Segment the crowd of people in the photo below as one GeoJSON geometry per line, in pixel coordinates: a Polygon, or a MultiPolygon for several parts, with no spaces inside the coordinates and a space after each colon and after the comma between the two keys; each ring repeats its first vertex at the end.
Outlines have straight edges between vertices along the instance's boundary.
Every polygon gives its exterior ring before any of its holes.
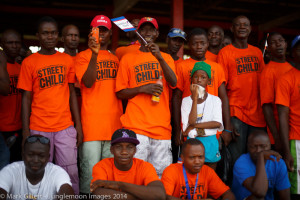
{"type": "Polygon", "coordinates": [[[163,53],[155,42],[159,35],[159,25],[155,18],[147,17],[132,20],[132,25],[138,30],[139,36],[133,31],[126,34],[130,41],[128,45],[117,48],[115,52],[108,50],[112,33],[112,24],[109,18],[98,14],[91,22],[91,31],[88,37],[88,49],[78,52],[80,29],[70,24],[63,27],[61,37],[65,51],[61,53],[55,50],[59,37],[58,24],[52,17],[46,16],[38,21],[37,37],[40,43],[40,50],[32,55],[22,43],[22,36],[14,29],[5,30],[1,37],[0,66],[0,199],[162,199],[215,199],[240,200],[265,199],[300,200],[300,34],[292,42],[289,63],[286,58],[288,44],[281,33],[274,32],[268,35],[266,53],[247,42],[252,28],[247,16],[239,16],[233,19],[231,29],[234,38],[226,37],[222,28],[216,25],[211,26],[207,31],[196,27],[187,34],[179,28],[171,28],[166,38],[167,48],[163,53]],[[189,46],[190,58],[184,60],[178,53],[185,43],[189,46]],[[263,56],[268,54],[270,61],[266,64],[263,56]],[[223,156],[225,151],[230,155],[223,156]]]}

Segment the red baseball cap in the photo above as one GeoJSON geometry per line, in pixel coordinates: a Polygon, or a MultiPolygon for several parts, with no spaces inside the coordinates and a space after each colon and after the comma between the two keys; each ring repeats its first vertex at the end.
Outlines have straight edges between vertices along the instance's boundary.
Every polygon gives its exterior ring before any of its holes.
{"type": "Polygon", "coordinates": [[[110,30],[112,26],[111,24],[111,20],[106,16],[102,15],[98,15],[96,16],[95,16],[91,23],[91,27],[94,27],[103,26],[109,29],[110,30]]]}
{"type": "Polygon", "coordinates": [[[151,23],[157,30],[158,28],[158,24],[156,20],[156,19],[149,17],[143,17],[140,21],[138,25],[138,29],[137,27],[138,30],[142,24],[147,23],[151,23]]]}

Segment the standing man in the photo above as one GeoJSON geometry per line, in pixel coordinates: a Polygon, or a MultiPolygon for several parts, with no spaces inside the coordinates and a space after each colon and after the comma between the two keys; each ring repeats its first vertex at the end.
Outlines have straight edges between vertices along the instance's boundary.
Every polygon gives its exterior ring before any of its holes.
{"type": "Polygon", "coordinates": [[[10,162],[18,161],[22,160],[22,154],[21,156],[22,148],[22,132],[21,109],[21,104],[22,96],[20,92],[17,88],[18,78],[21,69],[21,65],[16,62],[15,59],[19,54],[21,47],[21,35],[14,30],[9,29],[3,32],[1,40],[1,46],[6,57],[6,68],[9,75],[10,84],[9,89],[7,96],[0,95],[0,131],[5,139],[12,137],[16,137],[16,142],[14,142],[10,148],[10,162]]]}
{"type": "Polygon", "coordinates": [[[29,56],[23,61],[19,78],[18,87],[23,90],[22,103],[23,145],[27,136],[39,134],[48,137],[51,141],[49,162],[55,159],[55,163],[65,169],[71,178],[72,186],[77,195],[79,192],[79,184],[77,164],[77,147],[82,143],[82,134],[80,118],[74,87],[75,77],[74,63],[72,57],[64,53],[57,52],[55,49],[58,41],[58,29],[56,21],[51,17],[43,17],[38,24],[37,36],[40,42],[41,47],[40,51],[29,56]],[[71,113],[75,122],[75,127],[74,129],[71,113]]]}
{"type": "Polygon", "coordinates": [[[257,199],[274,200],[274,193],[276,189],[278,196],[280,200],[290,200],[290,184],[289,180],[286,166],[279,153],[271,150],[271,146],[269,138],[266,132],[262,131],[254,131],[249,135],[247,143],[248,153],[241,155],[234,165],[232,189],[237,199],[237,200],[252,199],[257,199]]]}
{"type": "Polygon", "coordinates": [[[260,87],[260,91],[261,103],[265,119],[267,124],[269,137],[270,137],[271,144],[275,144],[275,148],[277,151],[281,151],[281,141],[279,135],[278,124],[279,126],[278,118],[278,114],[277,109],[275,103],[275,97],[276,97],[275,93],[277,82],[281,76],[291,69],[292,67],[286,60],[286,55],[285,57],[286,52],[287,44],[283,36],[279,33],[274,32],[269,34],[268,41],[268,51],[271,57],[271,61],[267,64],[261,75],[260,87]]]}
{"type": "Polygon", "coordinates": [[[115,90],[117,73],[119,66],[119,62],[116,56],[111,53],[107,49],[112,34],[111,27],[111,22],[109,18],[103,15],[96,15],[91,23],[91,27],[97,27],[99,30],[99,43],[97,43],[95,38],[90,34],[88,44],[90,48],[82,52],[77,55],[75,68],[77,77],[80,83],[82,96],[82,107],[81,114],[84,137],[83,138],[83,144],[80,153],[80,165],[81,169],[80,182],[80,192],[85,193],[90,193],[90,187],[89,185],[92,179],[92,170],[94,165],[104,158],[112,157],[110,150],[110,140],[113,132],[122,127],[120,119],[123,112],[122,109],[122,103],[116,96],[115,90]]]}
{"type": "Polygon", "coordinates": [[[210,60],[214,62],[217,62],[217,56],[220,50],[222,49],[223,45],[224,36],[224,32],[222,28],[216,25],[214,25],[208,29],[208,37],[209,45],[205,55],[206,59],[210,60]]]}
{"type": "Polygon", "coordinates": [[[80,36],[78,27],[74,25],[70,24],[71,25],[66,25],[62,30],[62,37],[61,39],[64,44],[64,53],[65,53],[73,57],[75,57],[77,53],[78,49],[76,48],[78,48],[80,36]]]}
{"type": "Polygon", "coordinates": [[[229,149],[232,155],[233,161],[234,163],[240,155],[246,152],[246,142],[249,133],[257,129],[262,130],[265,128],[265,122],[260,102],[259,88],[260,74],[264,66],[263,56],[260,50],[253,46],[248,44],[248,39],[251,29],[250,20],[244,16],[238,16],[233,21],[231,29],[234,35],[234,42],[220,50],[218,57],[218,62],[223,66],[225,74],[227,86],[227,92],[229,100],[231,119],[233,125],[240,135],[236,142],[232,142],[229,146],[229,149]]]}
{"type": "Polygon", "coordinates": [[[167,36],[166,42],[167,44],[167,48],[166,53],[170,54],[174,61],[175,61],[175,65],[178,62],[183,61],[183,59],[177,55],[180,49],[184,44],[184,43],[186,40],[186,33],[180,29],[178,28],[172,28],[169,32],[167,36]]]}
{"type": "Polygon", "coordinates": [[[149,162],[154,166],[158,175],[161,176],[164,169],[172,162],[171,145],[171,127],[170,122],[169,93],[170,87],[175,87],[177,82],[177,78],[175,74],[175,69],[174,62],[171,56],[160,51],[158,45],[154,43],[159,34],[157,21],[153,18],[149,17],[143,17],[139,23],[138,30],[141,35],[147,42],[147,45],[140,40],[141,46],[138,51],[126,55],[121,59],[120,68],[117,77],[116,87],[117,97],[121,99],[128,99],[128,104],[125,114],[121,116],[122,127],[132,130],[137,133],[137,137],[140,143],[137,149],[136,157],[149,162]],[[151,101],[152,95],[160,98],[159,102],[151,101]],[[156,83],[160,78],[162,85],[156,83]]]}
{"type": "Polygon", "coordinates": [[[299,161],[300,153],[299,147],[300,143],[300,81],[300,34],[293,40],[291,47],[292,47],[292,55],[294,59],[295,64],[293,68],[281,77],[278,82],[276,90],[276,100],[275,102],[277,106],[279,117],[279,132],[282,146],[283,154],[283,158],[285,162],[290,173],[289,174],[291,184],[291,188],[292,200],[300,199],[300,165],[299,161]]]}

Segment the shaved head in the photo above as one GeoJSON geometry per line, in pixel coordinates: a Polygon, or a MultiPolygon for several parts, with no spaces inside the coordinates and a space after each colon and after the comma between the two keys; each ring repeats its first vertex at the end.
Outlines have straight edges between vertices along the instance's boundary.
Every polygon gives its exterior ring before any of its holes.
{"type": "Polygon", "coordinates": [[[71,24],[69,25],[64,26],[64,28],[62,30],[62,35],[63,37],[67,35],[68,31],[68,30],[73,28],[77,30],[79,34],[79,30],[78,27],[72,24],[71,24]]]}
{"type": "Polygon", "coordinates": [[[19,34],[16,30],[12,29],[8,29],[6,30],[2,33],[1,42],[2,43],[8,39],[6,38],[10,35],[14,35],[17,36],[21,41],[21,37],[20,32],[19,34]]]}

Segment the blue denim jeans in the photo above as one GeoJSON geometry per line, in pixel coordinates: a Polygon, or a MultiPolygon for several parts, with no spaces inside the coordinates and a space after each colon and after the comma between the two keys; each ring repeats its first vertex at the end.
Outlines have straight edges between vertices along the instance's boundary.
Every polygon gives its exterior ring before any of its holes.
{"type": "Polygon", "coordinates": [[[9,164],[10,158],[10,152],[7,146],[3,136],[2,137],[2,133],[0,133],[0,170],[8,164],[9,164]]]}

